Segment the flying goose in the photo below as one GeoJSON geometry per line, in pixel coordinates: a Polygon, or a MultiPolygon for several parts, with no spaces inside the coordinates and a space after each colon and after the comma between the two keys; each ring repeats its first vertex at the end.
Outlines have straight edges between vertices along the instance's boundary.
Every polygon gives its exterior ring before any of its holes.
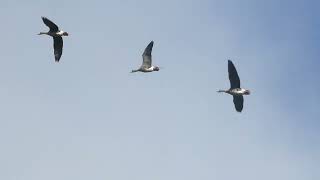
{"type": "Polygon", "coordinates": [[[60,28],[54,23],[52,21],[45,17],[42,17],[42,19],[45,25],[49,27],[49,31],[47,32],[41,32],[37,35],[41,35],[45,34],[53,37],[54,43],[54,49],[55,61],[58,62],[59,62],[60,59],[62,54],[63,45],[63,41],[62,36],[68,36],[68,33],[58,29],[60,28]]]}
{"type": "Polygon", "coordinates": [[[138,72],[138,71],[146,73],[147,72],[159,71],[160,68],[156,66],[152,66],[152,55],[151,55],[154,42],[152,40],[145,49],[143,55],[142,54],[143,62],[139,69],[135,70],[132,70],[131,73],[138,72]]]}
{"type": "Polygon", "coordinates": [[[236,111],[241,112],[243,108],[243,101],[244,103],[243,95],[249,95],[250,93],[250,91],[245,89],[240,88],[240,80],[236,69],[234,65],[231,60],[228,60],[228,69],[230,84],[230,89],[226,90],[220,90],[216,92],[222,92],[227,93],[231,95],[233,95],[233,100],[235,107],[236,111]]]}

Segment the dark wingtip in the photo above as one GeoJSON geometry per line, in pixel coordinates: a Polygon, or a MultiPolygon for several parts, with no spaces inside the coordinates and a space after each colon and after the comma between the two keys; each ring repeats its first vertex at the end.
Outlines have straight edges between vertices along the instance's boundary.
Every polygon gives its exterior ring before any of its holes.
{"type": "Polygon", "coordinates": [[[233,62],[229,59],[228,58],[228,63],[232,63],[233,62]]]}
{"type": "Polygon", "coordinates": [[[148,47],[149,46],[153,47],[154,41],[153,40],[149,43],[148,47]]]}
{"type": "Polygon", "coordinates": [[[147,46],[145,49],[144,53],[142,54],[144,55],[151,56],[151,52],[153,47],[154,41],[151,41],[147,46]]]}

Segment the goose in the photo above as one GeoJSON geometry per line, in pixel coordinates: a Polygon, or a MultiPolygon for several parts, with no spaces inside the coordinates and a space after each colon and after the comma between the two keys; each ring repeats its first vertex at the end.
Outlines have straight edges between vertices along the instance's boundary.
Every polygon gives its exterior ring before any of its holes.
{"type": "Polygon", "coordinates": [[[59,62],[60,59],[62,54],[63,45],[63,41],[62,36],[66,36],[70,35],[68,33],[58,29],[60,28],[54,23],[52,21],[45,17],[41,17],[45,25],[49,27],[49,31],[47,32],[41,32],[37,35],[48,35],[53,37],[54,45],[53,43],[54,48],[55,62],[59,62]]]}
{"type": "Polygon", "coordinates": [[[236,111],[241,112],[243,108],[243,104],[244,100],[243,95],[248,95],[250,94],[250,90],[247,90],[240,87],[240,79],[238,75],[237,71],[232,61],[230,60],[228,60],[228,71],[230,83],[230,89],[226,90],[218,90],[217,92],[221,93],[222,92],[229,94],[233,96],[233,102],[235,106],[236,111]]]}
{"type": "Polygon", "coordinates": [[[152,55],[151,55],[154,42],[155,41],[151,41],[145,49],[143,55],[142,53],[143,62],[139,69],[135,70],[132,70],[131,73],[137,72],[141,71],[140,72],[148,73],[147,72],[159,71],[160,69],[160,68],[156,66],[152,66],[152,55]]]}

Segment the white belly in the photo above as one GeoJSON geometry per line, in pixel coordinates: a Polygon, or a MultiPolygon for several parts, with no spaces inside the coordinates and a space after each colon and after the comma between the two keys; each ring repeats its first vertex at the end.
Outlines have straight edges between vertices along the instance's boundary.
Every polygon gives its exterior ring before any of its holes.
{"type": "Polygon", "coordinates": [[[154,71],[154,67],[152,65],[150,68],[144,69],[148,72],[150,72],[154,71]]]}
{"type": "Polygon", "coordinates": [[[159,68],[155,66],[150,66],[152,67],[146,68],[144,67],[139,69],[139,71],[144,72],[148,72],[159,71],[159,68]]]}
{"type": "Polygon", "coordinates": [[[65,31],[60,31],[56,33],[58,36],[62,36],[64,32],[65,31]]]}

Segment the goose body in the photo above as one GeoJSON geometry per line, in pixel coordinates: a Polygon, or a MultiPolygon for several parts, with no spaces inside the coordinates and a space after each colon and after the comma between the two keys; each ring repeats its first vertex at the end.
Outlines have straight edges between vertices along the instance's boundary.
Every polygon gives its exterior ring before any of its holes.
{"type": "Polygon", "coordinates": [[[223,92],[227,93],[231,95],[241,96],[242,95],[249,95],[250,93],[250,91],[242,88],[234,88],[236,89],[223,90],[219,90],[219,92],[223,92]]]}
{"type": "Polygon", "coordinates": [[[152,40],[145,49],[143,54],[142,56],[143,60],[142,64],[139,69],[133,70],[131,71],[132,73],[137,72],[142,72],[146,73],[148,72],[159,71],[160,69],[159,67],[155,66],[152,65],[152,55],[151,55],[154,42],[152,40]]]}
{"type": "Polygon", "coordinates": [[[132,70],[132,72],[138,72],[138,71],[147,73],[148,72],[159,71],[159,68],[155,66],[152,66],[148,68],[140,68],[137,70],[132,70]]]}
{"type": "Polygon", "coordinates": [[[220,90],[217,92],[223,92],[229,94],[233,96],[233,100],[235,107],[236,111],[241,112],[243,108],[243,101],[244,103],[243,95],[248,95],[250,94],[250,90],[244,89],[240,87],[240,79],[238,75],[237,71],[234,65],[231,60],[228,60],[228,71],[230,83],[230,89],[226,90],[220,90]]]}
{"type": "Polygon", "coordinates": [[[68,33],[58,29],[60,28],[54,23],[52,21],[45,17],[42,17],[42,19],[45,25],[49,27],[49,31],[47,32],[41,32],[37,35],[48,35],[52,37],[53,37],[54,45],[54,49],[55,61],[58,63],[62,55],[63,43],[63,41],[62,36],[66,36],[70,35],[68,33]]]}

